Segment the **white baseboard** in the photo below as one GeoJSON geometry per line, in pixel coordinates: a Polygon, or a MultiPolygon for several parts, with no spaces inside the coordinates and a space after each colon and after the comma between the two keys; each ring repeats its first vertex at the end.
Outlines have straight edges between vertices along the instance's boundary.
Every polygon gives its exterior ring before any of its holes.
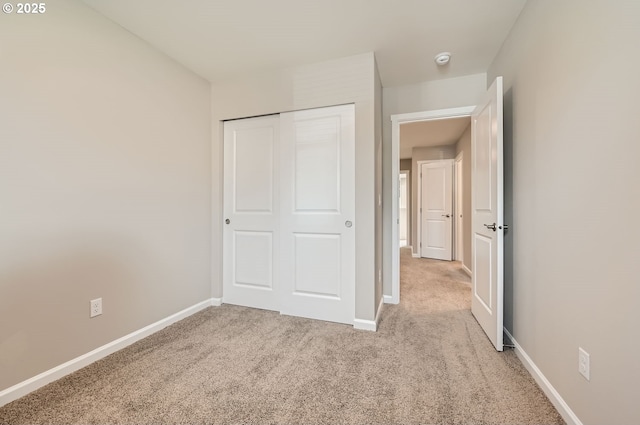
{"type": "Polygon", "coordinates": [[[212,298],[210,299],[211,303],[210,306],[221,306],[223,304],[222,299],[223,298],[212,298]]]}
{"type": "Polygon", "coordinates": [[[472,273],[470,269],[463,264],[462,263],[462,267],[466,274],[468,274],[469,277],[472,277],[472,273]]]}
{"type": "Polygon", "coordinates": [[[420,255],[421,254],[413,253],[412,251],[412,257],[415,258],[421,258],[420,255]]]}
{"type": "Polygon", "coordinates": [[[206,300],[122,337],[116,340],[106,344],[94,350],[46,371],[4,390],[0,391],[0,407],[67,375],[130,345],[168,326],[200,311],[210,306],[220,306],[221,299],[213,299],[206,300]]]}
{"type": "Polygon", "coordinates": [[[531,359],[506,328],[505,327],[504,332],[513,343],[517,357],[518,357],[551,402],[561,415],[568,425],[584,425],[561,396],[531,359]]]}
{"type": "Polygon", "coordinates": [[[380,301],[375,319],[376,320],[372,320],[354,319],[353,325],[355,329],[376,332],[381,315],[384,303],[384,296],[380,301]]]}
{"type": "Polygon", "coordinates": [[[389,295],[384,295],[383,298],[383,302],[386,304],[398,304],[399,302],[399,301],[396,297],[389,295]]]}
{"type": "Polygon", "coordinates": [[[375,332],[377,329],[376,322],[373,320],[354,319],[353,325],[354,329],[361,330],[363,330],[375,332]]]}

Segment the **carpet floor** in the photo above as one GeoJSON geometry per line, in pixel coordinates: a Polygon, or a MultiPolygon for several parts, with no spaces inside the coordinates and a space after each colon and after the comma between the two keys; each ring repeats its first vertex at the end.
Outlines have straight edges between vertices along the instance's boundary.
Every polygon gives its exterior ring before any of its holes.
{"type": "Polygon", "coordinates": [[[91,365],[0,408],[0,424],[15,424],[564,424],[562,419],[512,351],[496,352],[470,313],[470,280],[457,263],[413,258],[405,248],[401,256],[401,304],[384,306],[378,332],[357,331],[350,326],[285,316],[272,312],[229,305],[204,310],[91,365]]]}

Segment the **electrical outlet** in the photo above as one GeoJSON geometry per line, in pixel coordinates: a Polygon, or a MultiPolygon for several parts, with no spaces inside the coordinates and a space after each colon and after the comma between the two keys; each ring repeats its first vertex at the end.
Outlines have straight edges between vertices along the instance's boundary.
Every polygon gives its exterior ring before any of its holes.
{"type": "Polygon", "coordinates": [[[90,303],[90,317],[92,318],[98,316],[102,314],[102,298],[96,298],[98,299],[91,300],[90,303]]]}
{"type": "Polygon", "coordinates": [[[578,366],[578,370],[589,382],[590,378],[590,355],[583,349],[579,346],[579,355],[578,360],[579,362],[578,366]]]}

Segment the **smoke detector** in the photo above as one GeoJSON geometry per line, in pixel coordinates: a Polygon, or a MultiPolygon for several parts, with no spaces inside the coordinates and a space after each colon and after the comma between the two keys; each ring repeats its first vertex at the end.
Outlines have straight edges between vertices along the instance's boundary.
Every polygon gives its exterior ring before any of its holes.
{"type": "Polygon", "coordinates": [[[451,53],[447,52],[441,52],[434,57],[434,60],[438,66],[442,66],[447,64],[448,63],[449,63],[451,57],[451,53]]]}

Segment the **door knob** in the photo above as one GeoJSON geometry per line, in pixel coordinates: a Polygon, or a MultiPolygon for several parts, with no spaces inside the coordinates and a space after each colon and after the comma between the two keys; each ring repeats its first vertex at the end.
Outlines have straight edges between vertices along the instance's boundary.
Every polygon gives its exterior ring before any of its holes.
{"type": "Polygon", "coordinates": [[[345,226],[348,228],[352,227],[352,222],[348,220],[346,221],[345,222],[345,226]]]}
{"type": "Polygon", "coordinates": [[[495,233],[496,229],[496,224],[494,223],[490,225],[486,224],[483,225],[488,229],[493,230],[495,233]]]}
{"type": "Polygon", "coordinates": [[[445,214],[447,215],[443,214],[442,216],[448,218],[450,218],[450,214],[445,214]]]}
{"type": "Polygon", "coordinates": [[[230,224],[230,219],[227,218],[225,221],[226,224],[230,224]]]}

